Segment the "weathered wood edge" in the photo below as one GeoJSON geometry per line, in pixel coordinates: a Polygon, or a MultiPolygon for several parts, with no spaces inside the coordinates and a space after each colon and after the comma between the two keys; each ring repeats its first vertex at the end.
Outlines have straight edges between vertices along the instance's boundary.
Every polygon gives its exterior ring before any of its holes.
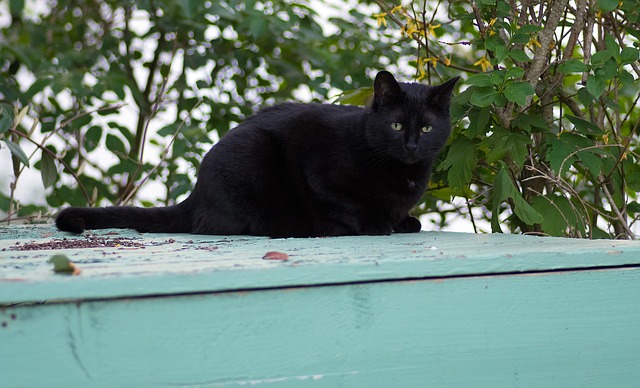
{"type": "MultiPolygon", "coordinates": [[[[368,236],[315,239],[286,239],[278,240],[241,236],[143,235],[130,231],[117,231],[119,237],[130,236],[150,246],[144,250],[121,250],[117,248],[81,249],[54,251],[23,251],[5,250],[17,241],[47,241],[54,237],[79,238],[57,232],[50,226],[0,228],[0,305],[46,301],[68,301],[219,292],[387,281],[561,271],[640,266],[640,242],[600,240],[594,241],[511,235],[481,235],[439,232],[385,236],[368,236]],[[54,253],[64,253],[83,270],[80,276],[54,275],[46,261],[54,253]],[[268,251],[282,251],[290,254],[289,261],[268,261],[261,258],[268,251]],[[173,243],[158,243],[169,240],[173,243]]],[[[114,231],[99,231],[98,235],[107,236],[114,231]]]]}

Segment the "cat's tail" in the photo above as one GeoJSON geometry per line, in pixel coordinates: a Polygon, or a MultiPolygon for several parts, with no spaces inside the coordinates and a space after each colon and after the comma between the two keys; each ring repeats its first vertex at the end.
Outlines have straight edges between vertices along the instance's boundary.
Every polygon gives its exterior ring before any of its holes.
{"type": "Polygon", "coordinates": [[[172,233],[189,233],[192,229],[192,221],[190,205],[188,200],[174,206],[147,208],[118,206],[97,208],[83,208],[75,207],[67,208],[60,212],[56,218],[55,222],[58,229],[76,233],[81,233],[86,229],[123,228],[132,228],[141,232],[172,233]]]}

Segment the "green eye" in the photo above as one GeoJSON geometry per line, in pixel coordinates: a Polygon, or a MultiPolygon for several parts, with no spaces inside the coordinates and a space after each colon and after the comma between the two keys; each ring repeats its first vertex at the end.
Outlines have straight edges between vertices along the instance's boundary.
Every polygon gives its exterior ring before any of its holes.
{"type": "Polygon", "coordinates": [[[432,131],[433,127],[431,126],[425,126],[421,128],[421,130],[423,133],[427,133],[432,131]]]}
{"type": "Polygon", "coordinates": [[[403,130],[402,129],[402,124],[400,123],[395,122],[391,124],[392,129],[396,130],[397,131],[403,130]]]}

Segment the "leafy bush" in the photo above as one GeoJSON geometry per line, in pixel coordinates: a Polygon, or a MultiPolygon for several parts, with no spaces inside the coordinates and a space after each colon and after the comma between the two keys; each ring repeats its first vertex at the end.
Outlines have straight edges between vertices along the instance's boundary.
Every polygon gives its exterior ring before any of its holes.
{"type": "Polygon", "coordinates": [[[379,23],[398,30],[400,43],[409,38],[417,54],[417,78],[436,78],[451,74],[453,68],[467,72],[466,88],[455,100],[453,119],[457,124],[444,160],[438,166],[432,188],[427,194],[422,211],[437,211],[439,201],[456,197],[465,198],[463,206],[452,211],[488,221],[493,232],[507,231],[561,236],[635,238],[632,228],[639,218],[638,196],[640,177],[638,146],[638,127],[640,123],[640,68],[639,64],[640,4],[634,0],[588,2],[584,0],[541,1],[534,8],[530,3],[500,0],[430,3],[420,9],[415,5],[394,6],[378,1],[383,12],[375,15],[379,23]]]}

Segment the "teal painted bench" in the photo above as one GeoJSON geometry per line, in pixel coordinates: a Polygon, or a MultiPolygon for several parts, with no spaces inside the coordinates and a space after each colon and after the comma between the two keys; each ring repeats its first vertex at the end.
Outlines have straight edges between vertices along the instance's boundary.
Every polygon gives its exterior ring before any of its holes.
{"type": "Polygon", "coordinates": [[[640,243],[627,241],[593,241],[510,235],[481,235],[435,232],[374,237],[295,239],[146,234],[119,230],[100,231],[90,239],[60,233],[50,226],[0,226],[0,387],[189,386],[220,387],[253,386],[399,387],[629,387],[640,385],[640,243]],[[65,254],[82,273],[74,276],[55,273],[47,261],[53,254],[65,254]],[[77,240],[102,247],[43,250],[54,245],[72,246],[77,240]],[[286,253],[289,260],[263,260],[269,250],[286,253]]]}

